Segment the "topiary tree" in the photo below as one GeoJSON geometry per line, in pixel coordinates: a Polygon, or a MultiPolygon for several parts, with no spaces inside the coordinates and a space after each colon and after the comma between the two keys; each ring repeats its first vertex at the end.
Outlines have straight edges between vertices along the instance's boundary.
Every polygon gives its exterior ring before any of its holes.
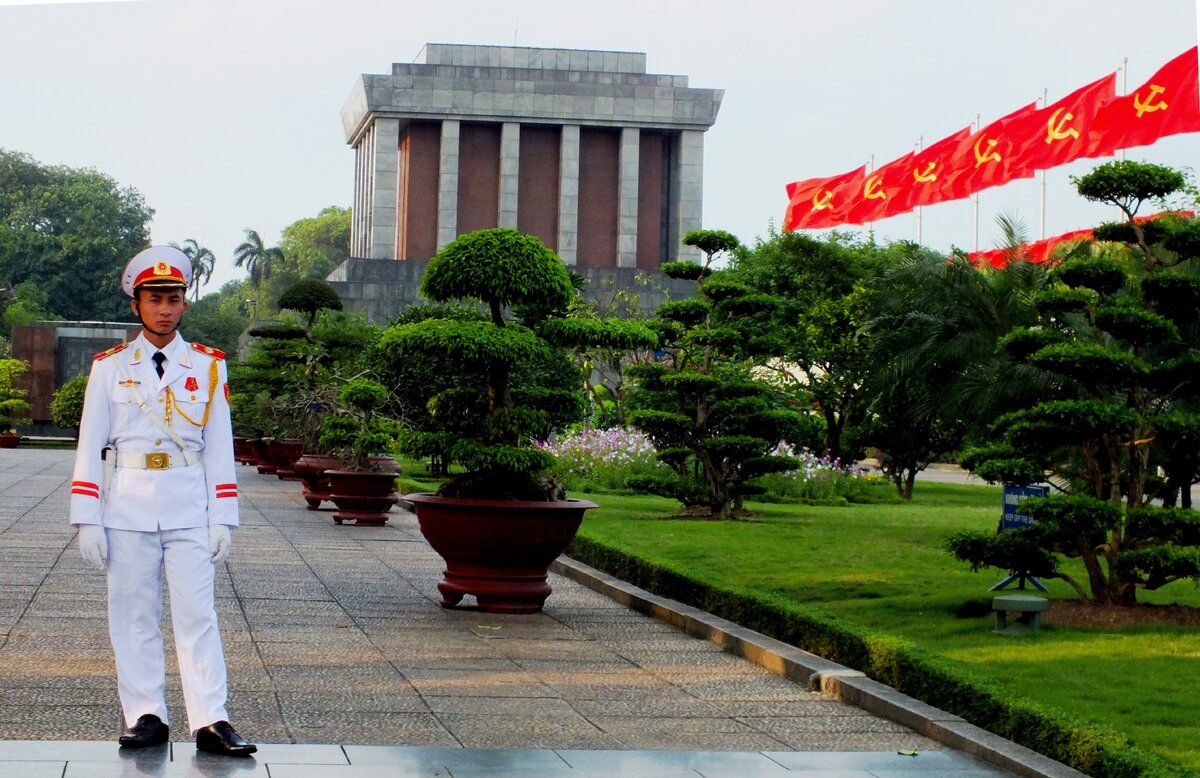
{"type": "MultiPolygon", "coordinates": [[[[510,228],[493,228],[462,235],[442,249],[430,262],[421,281],[421,293],[434,302],[479,301],[488,313],[483,321],[434,318],[391,326],[380,341],[380,352],[394,364],[438,358],[452,359],[464,379],[461,384],[429,392],[426,407],[441,429],[455,436],[448,452],[467,472],[448,479],[438,490],[439,496],[555,500],[561,496],[561,486],[539,477],[553,465],[553,456],[531,445],[534,438],[544,439],[550,432],[582,417],[579,377],[563,347],[571,338],[605,337],[605,327],[587,332],[554,331],[551,322],[564,316],[578,292],[564,263],[537,238],[510,228]],[[571,388],[546,384],[544,375],[559,375],[573,373],[571,388]],[[523,312],[522,321],[510,321],[505,314],[509,308],[523,312]]],[[[408,453],[421,453],[420,436],[404,435],[400,446],[408,453]]],[[[648,346],[654,340],[648,331],[644,338],[648,346]]]]}
{"type": "Polygon", "coordinates": [[[699,230],[686,234],[683,243],[699,247],[705,254],[704,263],[673,263],[663,269],[669,276],[699,279],[696,298],[662,303],[652,325],[658,332],[663,361],[630,368],[629,373],[640,383],[631,400],[641,408],[629,413],[630,424],[650,436],[673,474],[642,482],[641,487],[679,500],[687,510],[701,509],[714,518],[730,519],[741,512],[743,497],[764,491],[752,482],[756,477],[798,468],[796,459],[770,454],[784,439],[807,440],[813,422],[808,416],[785,409],[779,395],[767,385],[752,378],[752,361],[777,353],[770,327],[762,325],[778,302],[772,295],[752,292],[749,287],[711,269],[715,256],[735,250],[739,241],[728,232],[699,230]]]}
{"type": "Polygon", "coordinates": [[[327,282],[316,279],[304,279],[293,284],[284,290],[279,297],[278,305],[281,310],[293,310],[308,314],[308,327],[312,326],[320,309],[327,309],[339,311],[343,309],[342,300],[327,282]]]}
{"type": "MultiPolygon", "coordinates": [[[[1133,605],[1139,588],[1154,589],[1185,577],[1200,581],[1200,514],[1152,507],[1150,503],[1170,490],[1155,474],[1157,463],[1175,461],[1171,471],[1190,479],[1197,469],[1193,441],[1200,439],[1200,415],[1193,412],[1200,389],[1200,339],[1193,302],[1200,298],[1200,257],[1169,250],[1171,235],[1190,232],[1193,223],[1168,219],[1148,229],[1133,222],[1138,204],[1167,195],[1184,181],[1158,167],[1128,162],[1106,164],[1076,183],[1089,198],[1122,205],[1133,241],[1128,245],[1087,244],[1070,253],[1054,271],[1058,281],[1037,295],[1038,323],[1015,330],[1001,341],[1007,356],[1051,377],[1049,395],[996,419],[997,444],[968,453],[963,463],[974,473],[991,481],[1027,482],[1047,478],[1061,494],[1022,503],[1037,525],[1017,531],[1049,553],[1081,559],[1087,578],[1087,590],[1057,563],[1042,575],[1061,578],[1098,602],[1133,605]],[[1146,235],[1163,236],[1157,245],[1146,244],[1146,235]]],[[[958,536],[950,542],[953,554],[976,565],[986,558],[993,564],[1005,557],[993,552],[1003,540],[958,536]]]]}
{"type": "Polygon", "coordinates": [[[340,457],[343,463],[341,469],[353,472],[382,472],[382,467],[371,459],[373,455],[390,452],[395,444],[397,429],[395,422],[380,414],[388,401],[388,390],[377,381],[365,378],[356,378],[348,381],[339,391],[336,410],[321,417],[320,445],[322,450],[340,457]]]}

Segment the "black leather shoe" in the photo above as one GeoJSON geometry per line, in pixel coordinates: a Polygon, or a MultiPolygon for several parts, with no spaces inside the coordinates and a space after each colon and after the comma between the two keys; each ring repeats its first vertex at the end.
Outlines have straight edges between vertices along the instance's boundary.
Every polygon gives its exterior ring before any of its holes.
{"type": "Polygon", "coordinates": [[[130,748],[141,748],[164,744],[169,740],[169,727],[157,716],[153,714],[144,714],[138,718],[137,722],[118,738],[121,747],[130,748]]]}
{"type": "Polygon", "coordinates": [[[221,720],[198,730],[196,736],[196,746],[199,751],[225,756],[240,757],[247,757],[257,751],[257,746],[244,740],[234,729],[228,721],[221,720]]]}

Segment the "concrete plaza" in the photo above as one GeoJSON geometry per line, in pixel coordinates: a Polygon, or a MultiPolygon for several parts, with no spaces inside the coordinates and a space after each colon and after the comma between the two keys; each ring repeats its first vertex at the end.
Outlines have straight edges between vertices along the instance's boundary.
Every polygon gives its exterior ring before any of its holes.
{"type": "Polygon", "coordinates": [[[103,574],[83,564],[66,518],[73,451],[18,448],[0,454],[0,776],[52,776],[348,776],[721,776],[921,776],[1076,775],[1080,774],[828,663],[624,585],[567,560],[543,614],[499,616],[437,606],[441,559],[424,543],[413,515],[397,507],[385,527],[336,526],[327,511],[306,511],[298,485],[240,466],[241,520],[230,560],[217,571],[219,607],[230,679],[231,721],[261,747],[254,760],[230,760],[197,755],[186,731],[177,677],[168,675],[169,705],[174,716],[171,746],[122,754],[114,741],[121,728],[105,614],[103,574]],[[626,605],[631,600],[760,648],[769,665],[793,661],[850,684],[856,704],[764,668],[626,605]]]}

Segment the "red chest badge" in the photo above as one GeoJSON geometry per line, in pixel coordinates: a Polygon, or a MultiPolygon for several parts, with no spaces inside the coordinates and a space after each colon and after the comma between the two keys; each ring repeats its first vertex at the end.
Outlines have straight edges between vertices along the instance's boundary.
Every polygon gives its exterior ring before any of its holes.
{"type": "Polygon", "coordinates": [[[198,390],[198,384],[197,379],[193,376],[189,376],[186,380],[185,384],[185,388],[189,391],[193,391],[193,392],[198,390]]]}

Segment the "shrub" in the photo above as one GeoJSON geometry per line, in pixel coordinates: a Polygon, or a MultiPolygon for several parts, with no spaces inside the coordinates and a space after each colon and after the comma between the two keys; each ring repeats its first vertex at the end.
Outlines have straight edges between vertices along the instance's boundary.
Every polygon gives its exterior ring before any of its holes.
{"type": "Polygon", "coordinates": [[[71,379],[54,392],[50,407],[51,422],[56,426],[74,430],[78,433],[82,414],[84,396],[88,379],[88,374],[81,374],[71,379]]]}

